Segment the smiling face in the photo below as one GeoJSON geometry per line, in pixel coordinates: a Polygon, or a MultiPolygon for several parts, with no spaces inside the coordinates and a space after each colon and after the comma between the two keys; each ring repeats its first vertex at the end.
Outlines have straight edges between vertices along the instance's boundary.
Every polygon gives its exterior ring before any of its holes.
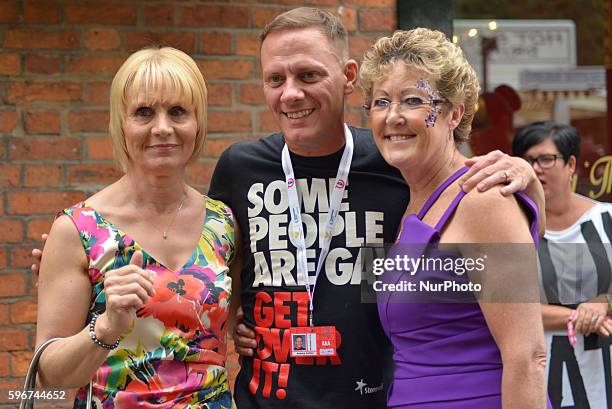
{"type": "Polygon", "coordinates": [[[173,170],[183,170],[194,151],[198,127],[194,108],[179,100],[178,96],[173,94],[161,96],[164,92],[160,92],[156,95],[130,92],[127,97],[125,118],[123,124],[123,131],[129,159],[128,169],[136,167],[151,173],[166,173],[173,170]]]}
{"type": "MultiPolygon", "coordinates": [[[[576,157],[571,154],[567,163],[561,158],[557,158],[554,165],[550,168],[542,169],[538,163],[533,164],[534,170],[544,189],[545,199],[547,203],[558,197],[562,197],[571,190],[570,185],[571,178],[575,171],[576,165],[576,157]]],[[[560,152],[551,138],[547,138],[528,149],[523,156],[525,158],[536,158],[542,155],[560,155],[560,152]]]]}
{"type": "Polygon", "coordinates": [[[453,139],[449,137],[451,130],[457,126],[463,113],[463,106],[453,107],[449,103],[417,105],[420,102],[443,99],[435,88],[434,82],[425,74],[410,68],[402,62],[395,62],[385,77],[373,83],[372,94],[372,108],[370,112],[370,122],[375,141],[381,154],[389,164],[402,170],[410,168],[414,169],[417,164],[431,164],[445,157],[445,153],[452,153],[455,148],[453,139]],[[388,105],[386,109],[379,108],[388,105]]]}
{"type": "Polygon", "coordinates": [[[344,97],[352,92],[357,78],[357,64],[353,60],[343,63],[336,48],[328,39],[322,31],[316,28],[303,28],[271,32],[262,43],[261,52],[261,61],[266,102],[278,123],[284,135],[286,143],[293,152],[306,156],[318,156],[332,153],[338,150],[344,143],[343,119],[344,115],[344,97]]]}

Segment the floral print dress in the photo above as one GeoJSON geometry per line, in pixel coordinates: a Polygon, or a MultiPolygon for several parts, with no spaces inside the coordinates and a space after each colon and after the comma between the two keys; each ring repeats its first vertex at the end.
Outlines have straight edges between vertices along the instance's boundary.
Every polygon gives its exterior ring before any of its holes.
{"type": "MultiPolygon", "coordinates": [[[[191,257],[179,271],[172,271],[157,261],[124,232],[83,202],[62,211],[72,220],[79,232],[89,265],[89,275],[92,286],[92,300],[88,319],[94,312],[101,314],[105,309],[104,276],[107,271],[127,265],[134,251],[141,250],[144,256],[143,267],[158,274],[153,284],[157,293],[139,310],[132,326],[122,337],[118,348],[110,353],[93,378],[93,408],[198,408],[221,409],[234,407],[229,388],[228,375],[225,368],[226,350],[226,334],[231,294],[231,280],[228,267],[234,255],[234,229],[231,210],[222,203],[204,196],[206,212],[199,241],[191,257]]],[[[81,388],[73,407],[85,408],[86,388],[81,388]]]]}

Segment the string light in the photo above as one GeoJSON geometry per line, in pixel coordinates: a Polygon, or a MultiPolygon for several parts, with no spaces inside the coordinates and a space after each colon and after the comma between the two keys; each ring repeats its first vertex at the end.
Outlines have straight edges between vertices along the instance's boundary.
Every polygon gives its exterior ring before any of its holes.
{"type": "Polygon", "coordinates": [[[474,37],[478,34],[478,30],[474,28],[473,28],[468,31],[468,36],[470,37],[474,37]]]}
{"type": "Polygon", "coordinates": [[[493,20],[488,23],[488,25],[489,29],[493,31],[497,29],[497,25],[496,21],[493,20]]]}

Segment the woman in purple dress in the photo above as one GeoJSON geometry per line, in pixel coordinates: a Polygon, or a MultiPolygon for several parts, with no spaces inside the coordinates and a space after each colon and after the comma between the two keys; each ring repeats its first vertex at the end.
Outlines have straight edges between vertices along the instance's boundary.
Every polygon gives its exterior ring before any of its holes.
{"type": "MultiPolygon", "coordinates": [[[[384,273],[383,282],[395,284],[413,279],[418,291],[384,291],[379,294],[379,313],[383,326],[394,346],[395,375],[388,399],[388,407],[412,409],[494,409],[499,408],[542,409],[546,407],[545,375],[546,353],[542,322],[537,296],[537,276],[535,260],[537,209],[523,194],[502,196],[495,188],[485,192],[473,190],[466,194],[455,181],[467,171],[464,157],[456,147],[468,137],[478,98],[479,87],[476,75],[459,48],[450,42],[440,32],[421,28],[408,31],[396,31],[393,36],[380,38],[365,55],[360,74],[373,134],[378,147],[386,161],[400,170],[411,190],[411,199],[398,235],[398,243],[406,246],[392,251],[411,252],[413,258],[450,260],[455,267],[462,265],[459,261],[475,260],[479,253],[477,249],[487,248],[486,268],[480,280],[482,298],[474,295],[475,285],[459,294],[446,292],[433,298],[421,284],[439,284],[452,278],[458,284],[468,285],[475,275],[438,268],[418,270],[414,276],[398,268],[384,273]],[[502,290],[510,289],[509,282],[522,284],[520,299],[502,290]],[[503,252],[522,259],[502,260],[503,252]],[[417,253],[407,244],[419,244],[417,253]],[[509,246],[505,243],[524,243],[509,246]]],[[[500,172],[499,178],[508,179],[508,172],[500,172]]]]}

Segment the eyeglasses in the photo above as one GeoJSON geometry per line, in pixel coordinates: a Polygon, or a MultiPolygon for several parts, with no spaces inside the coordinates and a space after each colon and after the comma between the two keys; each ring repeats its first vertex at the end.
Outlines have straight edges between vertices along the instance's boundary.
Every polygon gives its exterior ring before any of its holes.
{"type": "Polygon", "coordinates": [[[527,156],[523,158],[533,166],[534,163],[537,163],[541,169],[546,169],[554,167],[558,158],[563,158],[563,155],[557,154],[544,154],[535,158],[527,156]]]}
{"type": "Polygon", "coordinates": [[[376,114],[388,112],[393,104],[398,104],[400,112],[408,110],[414,110],[426,106],[430,106],[435,107],[449,102],[447,100],[437,99],[425,100],[419,97],[407,97],[400,101],[390,101],[385,98],[377,98],[372,101],[371,105],[363,105],[366,111],[376,114]]]}

